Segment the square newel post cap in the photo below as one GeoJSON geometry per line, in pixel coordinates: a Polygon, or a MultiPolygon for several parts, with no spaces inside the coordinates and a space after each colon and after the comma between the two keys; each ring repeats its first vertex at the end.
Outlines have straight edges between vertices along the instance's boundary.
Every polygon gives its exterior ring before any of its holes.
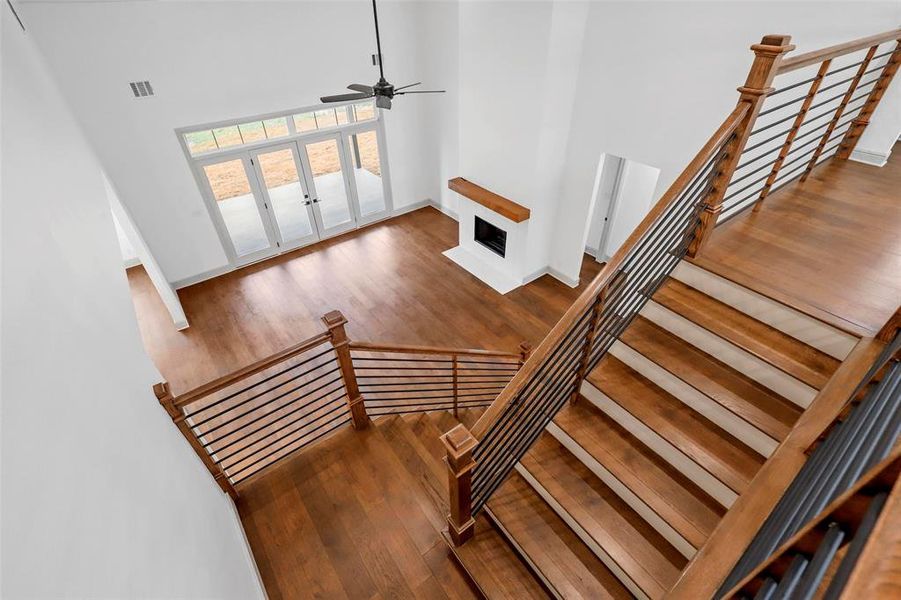
{"type": "Polygon", "coordinates": [[[320,318],[326,326],[330,329],[346,324],[348,321],[340,310],[332,310],[320,318]]]}

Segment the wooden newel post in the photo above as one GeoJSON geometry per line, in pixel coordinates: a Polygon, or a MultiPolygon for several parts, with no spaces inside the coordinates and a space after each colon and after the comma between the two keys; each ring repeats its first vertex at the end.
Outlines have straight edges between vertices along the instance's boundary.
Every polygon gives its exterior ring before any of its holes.
{"type": "Polygon", "coordinates": [[[176,426],[194,450],[222,490],[230,495],[234,499],[238,498],[237,492],[221,468],[213,460],[203,447],[186,421],[184,413],[176,405],[175,399],[170,390],[169,385],[166,381],[153,385],[153,390],[160,403],[172,419],[176,426]]]}
{"type": "Polygon", "coordinates": [[[449,534],[454,544],[458,546],[463,544],[474,535],[475,527],[475,522],[472,516],[472,476],[475,465],[473,457],[473,452],[478,442],[466,427],[459,424],[440,438],[446,449],[446,456],[445,461],[448,468],[449,500],[450,511],[447,520],[449,528],[449,534]]]}
{"type": "Polygon", "coordinates": [[[340,311],[334,310],[323,316],[322,320],[329,330],[331,340],[341,372],[347,395],[348,403],[351,413],[353,427],[358,430],[367,428],[370,422],[366,412],[365,405],[356,378],[349,346],[349,342],[345,328],[347,320],[340,311]]]}
{"type": "Polygon", "coordinates": [[[721,211],[726,189],[732,177],[762,105],[768,95],[774,91],[771,86],[784,54],[796,48],[790,44],[791,36],[785,35],[766,35],[760,43],[750,46],[755,56],[745,84],[737,89],[740,94],[739,105],[747,104],[749,109],[735,131],[735,136],[724,148],[725,154],[712,180],[712,188],[704,202],[705,207],[700,216],[701,221],[688,250],[688,255],[695,258],[709,239],[721,211]]]}

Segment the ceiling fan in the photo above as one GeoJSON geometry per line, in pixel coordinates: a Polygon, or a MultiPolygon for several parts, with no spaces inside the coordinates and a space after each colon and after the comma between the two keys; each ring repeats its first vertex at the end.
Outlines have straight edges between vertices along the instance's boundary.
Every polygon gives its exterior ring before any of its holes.
{"type": "Polygon", "coordinates": [[[395,87],[385,79],[383,70],[377,12],[376,0],[372,0],[375,28],[380,76],[379,81],[373,86],[361,84],[350,84],[347,88],[357,93],[324,96],[319,99],[324,103],[345,102],[375,97],[376,104],[379,108],[390,109],[392,105],[392,99],[397,95],[425,93],[442,93],[446,90],[411,90],[407,89],[422,84],[419,82],[395,87]]]}

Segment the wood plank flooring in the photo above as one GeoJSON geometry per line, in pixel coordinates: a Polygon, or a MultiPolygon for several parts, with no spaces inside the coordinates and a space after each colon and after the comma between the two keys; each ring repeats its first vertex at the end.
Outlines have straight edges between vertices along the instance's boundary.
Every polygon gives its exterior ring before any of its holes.
{"type": "Polygon", "coordinates": [[[806,183],[795,183],[767,198],[758,212],[747,211],[717,228],[696,263],[709,270],[840,326],[844,325],[858,333],[877,332],[901,302],[901,144],[896,144],[888,163],[881,168],[850,161],[832,160],[815,170],[806,183]]]}
{"type": "MultiPolygon", "coordinates": [[[[129,278],[143,340],[152,359],[177,394],[242,367],[323,330],[320,316],[331,310],[340,309],[349,320],[347,328],[351,339],[394,343],[467,347],[517,351],[519,342],[528,341],[536,345],[577,296],[580,289],[572,289],[547,275],[503,297],[440,253],[457,245],[458,223],[433,208],[426,208],[178,291],[191,326],[183,332],[177,332],[142,267],[129,269],[129,278]]],[[[586,255],[580,276],[583,287],[597,274],[601,265],[586,255]]]]}

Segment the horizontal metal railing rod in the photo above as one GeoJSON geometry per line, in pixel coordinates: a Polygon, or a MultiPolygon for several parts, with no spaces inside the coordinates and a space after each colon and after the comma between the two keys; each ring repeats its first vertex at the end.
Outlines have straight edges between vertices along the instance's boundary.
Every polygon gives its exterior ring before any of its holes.
{"type": "Polygon", "coordinates": [[[175,397],[175,404],[176,408],[182,408],[204,397],[221,390],[239,381],[316,347],[329,341],[331,336],[328,332],[324,332],[310,338],[234,372],[175,397]]]}
{"type": "MultiPolygon", "coordinates": [[[[509,424],[518,411],[527,408],[522,399],[528,397],[536,385],[537,377],[534,377],[520,393],[500,416],[496,426],[486,434],[475,449],[473,455],[477,462],[485,455],[489,453],[499,444],[503,442],[510,429],[509,424]]],[[[560,362],[556,360],[561,355],[574,356],[578,350],[577,344],[583,333],[587,330],[589,316],[587,312],[574,324],[574,329],[569,332],[561,345],[552,354],[547,357],[549,363],[554,359],[556,367],[551,366],[552,373],[558,371],[560,362]]],[[[545,375],[544,364],[541,369],[535,375],[545,375]]]]}
{"type": "MultiPolygon", "coordinates": [[[[433,388],[422,390],[401,388],[386,390],[378,390],[366,392],[367,399],[371,398],[378,401],[380,395],[389,394],[415,394],[441,392],[454,392],[454,387],[450,388],[433,388]]],[[[487,388],[483,387],[475,388],[463,388],[459,391],[477,391],[481,390],[486,392],[499,391],[503,389],[503,385],[487,388]]]]}
{"type": "MultiPolygon", "coordinates": [[[[509,446],[504,447],[505,453],[502,460],[497,462],[495,470],[488,473],[485,483],[478,488],[473,487],[473,510],[478,511],[503,482],[509,472],[544,431],[544,427],[533,427],[523,427],[519,435],[509,446]]],[[[561,377],[554,389],[547,397],[553,401],[546,405],[546,409],[534,412],[531,419],[533,425],[537,422],[549,422],[568,400],[572,386],[578,377],[577,369],[573,369],[567,377],[561,377]]]]}
{"type": "Polygon", "coordinates": [[[486,360],[468,360],[461,358],[456,361],[460,364],[468,364],[491,365],[516,365],[518,368],[521,357],[519,357],[515,360],[494,361],[486,360]]]}
{"type": "Polygon", "coordinates": [[[446,359],[436,358],[421,358],[399,357],[375,357],[361,356],[352,354],[352,359],[355,363],[359,361],[401,362],[420,362],[446,364],[450,364],[454,361],[450,358],[446,359]]]}
{"type": "MultiPolygon", "coordinates": [[[[512,403],[500,420],[494,436],[486,436],[484,443],[476,447],[474,455],[477,461],[497,451],[509,442],[516,434],[516,429],[508,425],[517,421],[529,425],[529,416],[539,413],[547,400],[548,384],[562,377],[569,370],[573,370],[575,358],[580,354],[582,341],[588,326],[586,313],[586,318],[577,322],[578,328],[572,331],[554,353],[548,356],[548,360],[517,399],[512,403]]],[[[484,466],[489,462],[486,458],[484,466]]]]}
{"type": "MultiPolygon", "coordinates": [[[[234,429],[214,439],[205,441],[203,440],[208,437],[207,432],[196,432],[201,440],[203,447],[212,453],[220,453],[246,437],[253,435],[306,408],[316,403],[324,400],[334,393],[340,392],[344,397],[345,393],[343,381],[338,386],[320,395],[297,406],[274,419],[263,424],[252,431],[246,432],[240,437],[214,449],[212,446],[242,431],[247,427],[255,424],[267,416],[280,412],[277,410],[258,417],[253,420],[234,429]]],[[[286,409],[303,397],[298,397],[282,406],[286,409]]]]}
{"type": "Polygon", "coordinates": [[[311,429],[304,431],[300,436],[293,438],[286,436],[279,441],[285,442],[277,446],[272,445],[263,448],[263,450],[269,450],[269,452],[237,470],[229,472],[231,469],[248,461],[246,460],[241,460],[223,469],[230,478],[234,478],[241,473],[259,464],[274,455],[300,442],[309,436],[318,433],[324,428],[335,422],[349,415],[349,411],[344,410],[337,415],[311,429]]]}
{"type": "MultiPolygon", "coordinates": [[[[198,414],[249,391],[280,376],[300,367],[314,360],[332,352],[332,347],[325,350],[312,356],[307,358],[300,362],[279,371],[239,390],[229,394],[190,413],[186,413],[186,416],[192,417],[198,414]]],[[[286,383],[304,375],[303,374],[293,376],[286,383]]]]}
{"type": "MultiPolygon", "coordinates": [[[[358,366],[354,365],[355,371],[365,371],[369,370],[382,371],[424,371],[428,372],[439,371],[454,371],[453,367],[414,367],[392,366],[387,367],[383,366],[371,366],[373,367],[358,366]]],[[[363,375],[358,377],[364,377],[363,375]]]]}
{"type": "MultiPolygon", "coordinates": [[[[216,413],[209,415],[205,415],[200,421],[196,418],[199,414],[205,412],[209,407],[205,407],[199,410],[186,415],[186,417],[191,418],[195,426],[200,426],[253,401],[265,396],[294,381],[310,375],[321,368],[337,364],[336,360],[332,359],[312,367],[285,380],[275,385],[229,406],[216,413]]],[[[327,376],[329,373],[322,373],[315,376],[315,378],[310,380],[313,381],[323,376],[327,376]]]]}
{"type": "Polygon", "coordinates": [[[580,352],[579,337],[574,336],[563,345],[561,354],[554,356],[554,361],[548,364],[548,368],[536,374],[535,383],[528,392],[520,396],[510,405],[498,422],[499,426],[495,430],[493,436],[486,436],[484,443],[477,446],[473,454],[477,462],[482,464],[477,469],[487,469],[491,462],[491,456],[516,436],[516,429],[510,425],[518,420],[527,424],[528,415],[541,409],[546,397],[546,385],[542,388],[538,382],[561,377],[566,371],[569,359],[574,357],[580,352]]]}
{"type": "Polygon", "coordinates": [[[801,578],[809,563],[808,559],[803,555],[799,553],[794,556],[788,568],[779,581],[774,593],[774,598],[790,598],[797,586],[801,578]]]}
{"type": "Polygon", "coordinates": [[[255,454],[262,451],[264,447],[241,457],[241,459],[229,465],[225,465],[226,461],[239,455],[272,436],[284,431],[293,425],[302,424],[301,426],[286,433],[281,437],[286,437],[315,423],[324,417],[335,413],[335,411],[347,408],[345,396],[340,396],[299,416],[294,420],[283,424],[246,445],[223,455],[216,451],[214,459],[224,469],[228,469],[235,465],[243,462],[255,454]],[[313,416],[326,408],[330,408],[325,412],[314,417],[313,416]],[[340,402],[339,406],[335,406],[336,402],[340,402]]]}
{"type": "MultiPolygon", "coordinates": [[[[261,405],[249,409],[209,428],[203,430],[202,435],[206,436],[258,410],[286,397],[290,394],[302,389],[309,384],[304,384],[285,392],[261,405]]],[[[305,392],[307,394],[312,394],[320,391],[329,386],[342,381],[340,374],[338,377],[334,378],[319,386],[305,392]]],[[[267,412],[253,420],[240,426],[245,427],[291,404],[293,400],[283,404],[275,409],[267,412]]],[[[337,368],[325,374],[320,379],[339,371],[341,369],[337,368]]],[[[197,428],[201,424],[192,424],[192,428],[197,428]]],[[[308,383],[318,383],[320,380],[316,380],[308,383]]]]}
{"type": "MultiPolygon", "coordinates": [[[[402,412],[394,411],[396,412],[378,412],[370,413],[374,416],[386,416],[402,414],[409,414],[431,412],[438,410],[449,410],[453,407],[443,407],[441,408],[408,409],[402,412]]],[[[491,402],[486,402],[478,404],[474,404],[464,408],[478,408],[490,406],[491,402]]]]}
{"type": "Polygon", "coordinates": [[[832,563],[845,537],[845,533],[837,523],[830,523],[822,540],[815,551],[808,566],[805,570],[801,580],[795,588],[795,598],[808,600],[812,599],[826,575],[827,570],[832,563]]]}
{"type": "Polygon", "coordinates": [[[776,89],[768,95],[770,99],[779,95],[807,84],[811,83],[816,80],[816,77],[811,77],[806,79],[805,79],[783,87],[776,89]]]}
{"type": "Polygon", "coordinates": [[[424,346],[407,346],[354,341],[349,344],[352,351],[366,351],[395,352],[405,354],[431,354],[469,356],[502,357],[520,359],[519,354],[508,352],[474,349],[458,349],[442,347],[424,346]]]}
{"type": "MultiPolygon", "coordinates": [[[[351,418],[348,412],[335,418],[335,420],[342,419],[336,423],[330,422],[321,425],[320,427],[327,425],[333,425],[323,431],[318,431],[318,435],[306,440],[297,447],[284,455],[265,465],[265,467],[271,467],[278,462],[290,456],[295,452],[312,443],[331,432],[351,422],[351,418]]],[[[238,479],[237,475],[241,473],[280,452],[289,448],[294,444],[304,439],[305,436],[288,444],[283,445],[257,460],[254,464],[248,466],[234,473],[228,475],[230,480],[236,485],[246,481],[251,477],[263,469],[258,469],[238,479]]]]}
{"type": "Polygon", "coordinates": [[[872,498],[864,515],[856,530],[845,554],[838,568],[831,579],[830,584],[823,596],[823,600],[838,600],[850,576],[860,557],[884,507],[888,496],[887,492],[882,492],[872,498]]]}

